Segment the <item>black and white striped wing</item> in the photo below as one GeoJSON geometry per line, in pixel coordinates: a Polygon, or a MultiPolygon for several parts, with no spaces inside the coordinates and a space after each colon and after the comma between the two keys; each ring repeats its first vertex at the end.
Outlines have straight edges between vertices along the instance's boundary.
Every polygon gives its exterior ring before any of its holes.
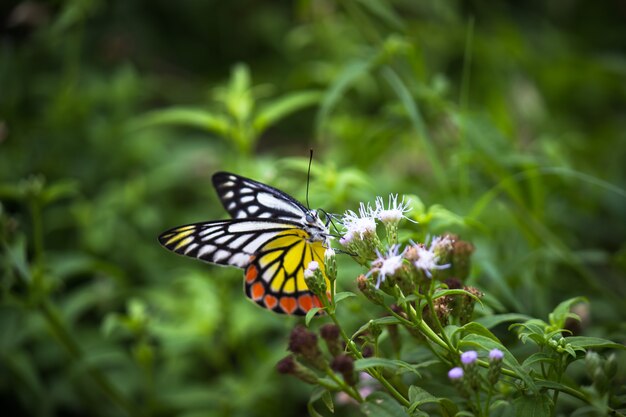
{"type": "Polygon", "coordinates": [[[212,178],[214,186],[224,207],[234,219],[253,218],[282,219],[300,222],[302,218],[308,211],[301,203],[285,193],[275,188],[235,174],[223,172],[217,172],[212,178]]]}
{"type": "Polygon", "coordinates": [[[179,254],[199,259],[207,262],[244,268],[250,263],[252,255],[256,254],[260,248],[272,240],[280,233],[298,228],[298,225],[287,221],[277,221],[269,219],[234,219],[223,221],[213,221],[180,226],[169,230],[161,234],[158,239],[161,245],[170,250],[179,254]]]}

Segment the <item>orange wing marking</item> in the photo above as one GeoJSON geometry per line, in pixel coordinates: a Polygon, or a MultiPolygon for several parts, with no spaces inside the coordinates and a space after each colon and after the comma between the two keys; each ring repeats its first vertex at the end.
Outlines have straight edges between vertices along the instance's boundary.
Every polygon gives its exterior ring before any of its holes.
{"type": "Polygon", "coordinates": [[[265,289],[262,283],[258,282],[254,284],[253,284],[251,288],[251,298],[256,301],[258,301],[262,299],[265,294],[265,289]]]}
{"type": "Polygon", "coordinates": [[[296,299],[293,297],[282,297],[280,300],[280,306],[286,314],[291,314],[296,310],[298,305],[297,304],[296,299]]]}

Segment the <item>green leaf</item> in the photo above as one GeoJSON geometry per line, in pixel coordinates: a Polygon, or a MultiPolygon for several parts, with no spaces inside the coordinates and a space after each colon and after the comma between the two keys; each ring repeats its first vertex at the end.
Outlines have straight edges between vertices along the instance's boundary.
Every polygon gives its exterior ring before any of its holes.
{"type": "Polygon", "coordinates": [[[226,117],[203,110],[192,108],[175,107],[170,109],[160,110],[156,110],[148,113],[131,123],[131,128],[136,129],[140,128],[153,127],[165,125],[178,125],[194,127],[213,132],[225,137],[227,136],[230,129],[230,125],[229,121],[226,117]]]}
{"type": "Polygon", "coordinates": [[[490,339],[499,344],[501,344],[500,340],[489,330],[481,324],[476,322],[470,322],[455,331],[455,333],[462,330],[466,334],[474,334],[481,335],[490,339]]]}
{"type": "Polygon", "coordinates": [[[568,336],[570,337],[565,337],[566,343],[578,348],[591,349],[609,348],[626,350],[626,346],[609,340],[597,337],[577,336],[568,336]]]}
{"type": "Polygon", "coordinates": [[[374,15],[378,17],[383,21],[392,27],[395,31],[401,31],[405,29],[404,23],[391,6],[386,2],[378,0],[359,0],[359,4],[360,4],[367,9],[374,15]]]}
{"type": "Polygon", "coordinates": [[[313,392],[307,404],[307,409],[310,417],[325,417],[317,411],[314,406],[314,403],[321,398],[324,394],[328,392],[327,390],[321,387],[317,387],[313,392]]]}
{"type": "Polygon", "coordinates": [[[433,300],[446,296],[454,295],[458,295],[469,296],[479,303],[481,302],[480,298],[473,294],[465,290],[461,289],[443,289],[445,290],[440,290],[436,292],[433,296],[433,300]]]}
{"type": "Polygon", "coordinates": [[[527,370],[530,371],[533,365],[540,362],[547,363],[551,363],[555,362],[555,358],[551,355],[547,353],[543,352],[536,352],[530,356],[522,363],[522,367],[527,370]]]}
{"type": "Polygon", "coordinates": [[[353,83],[360,77],[368,73],[376,61],[378,53],[366,60],[360,60],[350,63],[341,73],[327,91],[322,102],[316,118],[316,131],[318,136],[321,134],[327,122],[328,117],[341,98],[353,83]]]}
{"type": "Polygon", "coordinates": [[[78,182],[74,180],[65,180],[52,184],[45,188],[42,192],[42,200],[44,204],[48,204],[63,198],[68,197],[74,196],[78,194],[79,186],[78,182]]]}
{"type": "Polygon", "coordinates": [[[360,371],[365,370],[371,368],[377,368],[379,367],[386,368],[398,373],[402,372],[407,371],[411,372],[421,377],[421,374],[417,371],[416,366],[410,364],[406,362],[399,360],[373,357],[371,358],[367,358],[359,359],[354,362],[354,367],[355,371],[360,371]]]}
{"type": "Polygon", "coordinates": [[[335,304],[337,304],[341,301],[347,298],[354,297],[356,296],[356,294],[352,292],[347,291],[345,292],[340,292],[336,294],[334,300],[335,300],[335,304]]]}
{"type": "Polygon", "coordinates": [[[503,314],[491,315],[479,318],[474,321],[478,323],[482,324],[485,328],[490,329],[498,325],[506,322],[517,321],[525,321],[531,319],[531,317],[523,314],[511,313],[507,314],[503,314]]]}
{"type": "Polygon", "coordinates": [[[18,235],[13,242],[9,245],[5,243],[2,245],[5,250],[12,265],[19,273],[24,281],[28,283],[32,280],[31,270],[28,264],[27,255],[27,245],[26,238],[22,235],[18,235]]]}
{"type": "Polygon", "coordinates": [[[312,307],[307,313],[305,317],[305,324],[308,328],[311,321],[319,311],[323,309],[324,308],[318,307],[312,307]]]}
{"type": "Polygon", "coordinates": [[[522,323],[516,323],[509,326],[509,329],[517,329],[520,340],[524,343],[529,339],[535,342],[537,345],[542,346],[547,342],[548,338],[545,333],[547,329],[547,324],[541,320],[536,319],[532,319],[522,323]]]}
{"type": "Polygon", "coordinates": [[[492,402],[489,407],[489,417],[515,417],[514,409],[511,403],[501,399],[499,399],[492,402]]]}
{"type": "Polygon", "coordinates": [[[229,113],[240,123],[248,120],[253,109],[254,105],[254,100],[251,91],[251,78],[248,66],[240,63],[233,67],[227,90],[221,92],[216,95],[217,99],[225,103],[229,113]]]}
{"type": "Polygon", "coordinates": [[[517,374],[531,391],[536,392],[537,389],[534,381],[525,369],[524,370],[515,357],[501,344],[488,337],[478,334],[469,334],[462,339],[459,344],[460,348],[467,347],[476,348],[488,351],[496,348],[500,350],[504,353],[504,357],[503,362],[505,366],[509,368],[517,374]]]}
{"type": "Polygon", "coordinates": [[[408,410],[409,414],[413,415],[419,406],[429,403],[435,403],[439,404],[441,401],[441,399],[436,397],[422,388],[417,386],[412,385],[409,389],[409,400],[411,404],[408,410]]]}
{"type": "Polygon", "coordinates": [[[368,330],[371,325],[386,325],[399,324],[402,322],[395,317],[391,316],[387,316],[380,318],[371,320],[362,326],[353,334],[352,339],[353,339],[360,334],[368,330]]]}
{"type": "Polygon", "coordinates": [[[458,413],[458,406],[451,400],[445,397],[441,397],[443,398],[439,398],[439,403],[442,411],[442,415],[445,417],[449,417],[454,416],[458,413]]]}
{"type": "Polygon", "coordinates": [[[315,104],[321,101],[322,95],[320,92],[312,91],[306,91],[286,95],[266,104],[259,109],[253,121],[253,127],[258,134],[290,114],[304,108],[315,104]]]}
{"type": "Polygon", "coordinates": [[[560,329],[565,327],[565,322],[568,318],[573,317],[578,317],[578,316],[570,312],[572,306],[579,303],[588,302],[585,297],[575,297],[562,302],[549,314],[549,321],[552,326],[560,329]]]}
{"type": "Polygon", "coordinates": [[[9,375],[5,375],[5,378],[13,378],[14,381],[20,381],[21,388],[28,387],[28,394],[38,397],[45,397],[46,393],[46,389],[44,387],[37,371],[35,363],[32,362],[32,357],[24,352],[14,351],[7,352],[3,352],[3,368],[9,370],[9,375]]]}
{"type": "Polygon", "coordinates": [[[408,415],[405,410],[394,398],[383,392],[375,392],[367,397],[365,402],[361,403],[360,408],[363,413],[367,416],[374,417],[407,417],[408,415]]]}
{"type": "Polygon", "coordinates": [[[550,397],[546,394],[539,394],[535,395],[526,395],[519,397],[512,402],[517,416],[532,417],[543,417],[551,415],[552,401],[550,397]]]}
{"type": "Polygon", "coordinates": [[[334,414],[334,405],[331,393],[327,390],[322,394],[322,399],[329,411],[333,412],[334,414]]]}
{"type": "Polygon", "coordinates": [[[426,157],[430,164],[438,185],[447,189],[447,177],[440,159],[433,144],[423,119],[417,102],[413,97],[411,91],[397,73],[389,66],[385,66],[382,70],[382,74],[397,96],[400,102],[403,106],[411,123],[417,134],[417,138],[426,154],[426,157]]]}

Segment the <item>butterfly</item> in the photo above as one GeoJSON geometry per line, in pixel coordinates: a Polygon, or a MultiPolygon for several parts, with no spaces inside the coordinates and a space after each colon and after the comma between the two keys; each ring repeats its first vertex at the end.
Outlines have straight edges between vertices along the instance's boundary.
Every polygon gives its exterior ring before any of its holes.
{"type": "Polygon", "coordinates": [[[317,261],[326,281],[326,288],[332,288],[324,271],[324,253],[329,244],[329,225],[321,220],[317,211],[308,209],[288,194],[265,184],[232,173],[218,172],[212,176],[213,185],[224,207],[233,219],[203,222],[176,227],[161,234],[158,239],[161,245],[176,253],[219,265],[232,266],[244,269],[244,291],[248,297],[262,307],[281,314],[304,315],[314,307],[322,307],[319,298],[310,291],[304,280],[304,271],[311,261],[317,261]]]}

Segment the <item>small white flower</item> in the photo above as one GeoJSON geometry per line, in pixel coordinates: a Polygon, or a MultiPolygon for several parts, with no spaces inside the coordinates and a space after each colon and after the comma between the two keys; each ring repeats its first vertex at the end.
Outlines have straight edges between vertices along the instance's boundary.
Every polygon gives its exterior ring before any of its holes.
{"type": "Polygon", "coordinates": [[[335,257],[336,253],[335,253],[334,249],[333,249],[329,247],[328,249],[327,247],[324,253],[324,257],[325,261],[326,261],[334,257],[335,257]]]}
{"type": "Polygon", "coordinates": [[[343,217],[343,221],[346,232],[342,240],[347,241],[346,237],[350,237],[348,242],[356,236],[363,239],[366,234],[376,233],[376,222],[373,215],[374,211],[368,205],[367,207],[361,202],[358,216],[353,210],[347,210],[343,217]]]}
{"type": "Polygon", "coordinates": [[[319,269],[319,263],[316,261],[312,261],[308,263],[307,270],[314,272],[318,269],[319,269]]]}
{"type": "Polygon", "coordinates": [[[404,250],[402,253],[398,253],[399,245],[391,246],[385,255],[377,251],[378,258],[372,261],[372,266],[370,270],[365,276],[370,276],[371,274],[376,272],[378,276],[377,279],[376,288],[378,289],[387,276],[393,275],[403,264],[403,258],[404,250]]]}
{"type": "Polygon", "coordinates": [[[351,231],[347,231],[339,240],[339,243],[344,246],[346,246],[350,244],[353,240],[354,239],[354,235],[351,231]]]}
{"type": "Polygon", "coordinates": [[[405,202],[404,197],[398,204],[398,194],[390,194],[388,201],[388,208],[386,208],[382,197],[378,196],[375,203],[375,208],[372,212],[372,215],[384,223],[398,223],[402,218],[406,218],[411,221],[414,222],[413,220],[407,218],[404,214],[411,210],[409,203],[409,201],[405,202]]]}
{"type": "Polygon", "coordinates": [[[418,269],[422,269],[429,278],[432,276],[431,270],[436,269],[447,269],[451,264],[440,265],[438,264],[439,260],[439,256],[434,251],[443,245],[448,245],[452,243],[451,239],[446,236],[444,237],[437,237],[432,240],[428,249],[425,245],[413,244],[418,253],[418,257],[414,264],[418,269]]]}

